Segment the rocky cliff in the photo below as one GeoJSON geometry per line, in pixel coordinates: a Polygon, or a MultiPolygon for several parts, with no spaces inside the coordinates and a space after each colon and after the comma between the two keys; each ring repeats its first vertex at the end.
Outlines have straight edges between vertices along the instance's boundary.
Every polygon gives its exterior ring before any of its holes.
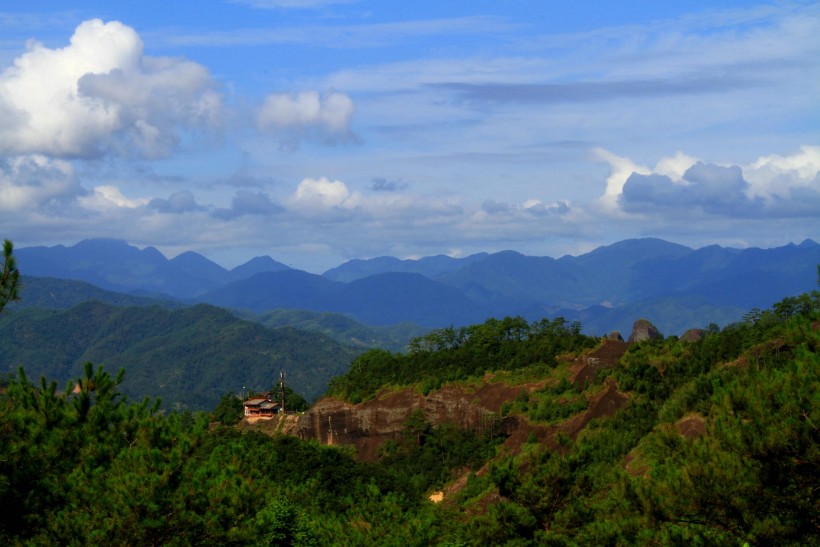
{"type": "MultiPolygon", "coordinates": [[[[505,445],[513,449],[523,443],[533,433],[538,441],[557,446],[555,436],[560,433],[574,438],[593,418],[611,415],[625,405],[628,399],[611,379],[589,399],[587,409],[558,425],[549,427],[530,423],[522,416],[502,416],[501,408],[504,403],[514,401],[522,392],[529,393],[544,387],[555,380],[546,378],[535,382],[511,384],[504,381],[502,376],[487,374],[483,380],[471,385],[449,385],[425,395],[411,388],[385,390],[373,399],[356,405],[333,398],[321,399],[300,417],[292,433],[303,439],[314,439],[325,444],[354,447],[360,459],[368,461],[375,459],[381,446],[388,440],[398,439],[412,413],[419,409],[431,424],[451,423],[480,433],[494,427],[508,437],[505,445]]],[[[600,371],[615,367],[630,345],[614,332],[603,340],[597,348],[570,359],[569,380],[574,386],[583,387],[593,383],[600,371]]],[[[630,337],[631,341],[650,339],[657,334],[657,329],[646,320],[637,321],[630,337]]]]}

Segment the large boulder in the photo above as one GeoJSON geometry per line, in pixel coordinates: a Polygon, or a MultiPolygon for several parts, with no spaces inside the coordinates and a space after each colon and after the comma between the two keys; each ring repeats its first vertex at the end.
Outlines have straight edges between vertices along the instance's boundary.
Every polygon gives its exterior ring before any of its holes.
{"type": "Polygon", "coordinates": [[[695,342],[700,340],[706,337],[708,331],[704,329],[692,328],[694,329],[688,329],[680,338],[680,342],[695,342]]]}
{"type": "Polygon", "coordinates": [[[622,341],[624,341],[622,336],[620,332],[618,331],[613,331],[605,337],[607,340],[624,342],[622,341]]]}
{"type": "Polygon", "coordinates": [[[633,325],[632,331],[627,341],[629,344],[637,342],[662,338],[661,334],[655,326],[649,321],[645,319],[638,319],[633,325]]]}

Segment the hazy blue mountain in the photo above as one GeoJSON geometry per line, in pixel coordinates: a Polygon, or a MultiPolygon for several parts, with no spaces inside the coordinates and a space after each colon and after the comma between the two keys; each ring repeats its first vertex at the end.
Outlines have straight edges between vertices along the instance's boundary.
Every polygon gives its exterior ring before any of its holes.
{"type": "Polygon", "coordinates": [[[24,275],[78,280],[87,282],[107,290],[153,296],[165,295],[178,299],[189,299],[241,278],[265,271],[278,271],[287,267],[267,257],[252,260],[230,271],[195,252],[185,252],[169,260],[156,249],[150,246],[142,250],[123,241],[112,239],[91,239],[82,241],[73,246],[37,247],[19,248],[15,250],[19,268],[24,275]]]}
{"type": "Polygon", "coordinates": [[[272,272],[260,273],[243,280],[235,281],[200,297],[201,301],[220,306],[260,312],[280,308],[288,308],[318,311],[334,311],[331,303],[335,290],[343,285],[320,276],[299,270],[291,269],[272,272]]]}
{"type": "Polygon", "coordinates": [[[230,270],[227,280],[230,282],[248,278],[260,273],[281,271],[290,269],[290,267],[275,260],[268,256],[260,256],[252,259],[245,263],[230,270]]]}
{"type": "Polygon", "coordinates": [[[438,255],[414,260],[410,259],[401,260],[394,257],[380,257],[369,259],[353,259],[337,267],[326,271],[323,276],[334,281],[349,282],[375,275],[385,273],[416,273],[429,277],[439,276],[459,269],[473,262],[482,260],[487,257],[487,253],[479,253],[463,258],[455,258],[444,255],[438,255]]]}
{"type": "Polygon", "coordinates": [[[169,262],[155,248],[139,249],[115,240],[91,240],[69,247],[19,249],[18,258],[22,275],[39,275],[82,280],[110,290],[146,295],[169,294],[177,298],[262,313],[279,308],[343,314],[369,325],[386,325],[406,321],[430,327],[479,323],[491,316],[518,315],[533,319],[559,314],[582,319],[588,330],[621,329],[638,315],[645,316],[667,333],[675,333],[684,320],[696,322],[692,327],[716,317],[734,321],[751,307],[765,308],[787,296],[816,289],[816,268],[820,261],[820,245],[810,240],[773,249],[736,249],[711,246],[695,250],[657,238],[625,240],[582,255],[557,258],[528,256],[512,251],[478,254],[462,259],[439,256],[410,261],[388,257],[348,262],[320,276],[292,269],[268,257],[258,257],[229,272],[195,253],[184,253],[169,262]],[[687,302],[704,314],[685,313],[687,302]]]}
{"type": "Polygon", "coordinates": [[[492,315],[491,311],[467,297],[459,290],[431,280],[419,274],[409,273],[384,273],[351,282],[341,286],[331,303],[334,307],[331,311],[345,311],[366,324],[379,325],[393,324],[405,321],[427,326],[438,326],[452,324],[464,325],[483,321],[492,315]]]}
{"type": "Polygon", "coordinates": [[[55,247],[35,247],[14,249],[19,269],[27,275],[82,280],[105,289],[126,292],[137,285],[156,290],[158,278],[150,276],[167,261],[161,253],[152,247],[141,250],[122,241],[110,239],[95,239],[82,241],[71,247],[59,245],[55,247]]]}
{"type": "Polygon", "coordinates": [[[344,313],[364,323],[372,325],[386,325],[405,321],[428,326],[439,326],[453,323],[465,324],[486,319],[491,312],[455,288],[438,283],[419,274],[395,273],[380,274],[349,283],[339,283],[314,274],[295,270],[257,274],[251,278],[231,283],[215,291],[202,296],[201,300],[219,306],[249,310],[257,313],[279,308],[285,308],[344,313]]]}
{"type": "Polygon", "coordinates": [[[481,260],[472,262],[461,269],[436,277],[438,281],[468,291],[477,299],[484,292],[485,304],[494,306],[503,303],[514,303],[519,306],[528,303],[534,303],[563,306],[578,305],[578,301],[586,302],[585,294],[590,288],[580,283],[577,272],[553,258],[527,256],[511,250],[488,255],[481,260]]]}

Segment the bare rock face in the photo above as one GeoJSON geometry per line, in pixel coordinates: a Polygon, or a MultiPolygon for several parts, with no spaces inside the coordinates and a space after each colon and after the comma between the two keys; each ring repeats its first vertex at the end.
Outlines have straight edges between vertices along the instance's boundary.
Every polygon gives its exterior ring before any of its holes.
{"type": "Polygon", "coordinates": [[[624,341],[622,336],[620,332],[618,331],[614,331],[609,334],[606,337],[607,340],[624,342],[622,341],[624,341]]]}
{"type": "Polygon", "coordinates": [[[706,337],[707,331],[703,329],[689,329],[680,337],[680,341],[685,342],[694,342],[702,339],[706,337]]]}
{"type": "Polygon", "coordinates": [[[476,387],[446,386],[425,396],[411,389],[404,389],[383,394],[371,400],[355,405],[332,398],[323,399],[314,404],[309,411],[301,416],[294,432],[301,440],[312,439],[328,445],[353,446],[361,460],[372,461],[377,457],[379,448],[386,441],[400,438],[412,413],[418,410],[422,411],[427,421],[434,424],[450,423],[462,428],[478,432],[486,431],[491,428],[509,435],[520,428],[519,419],[513,416],[500,417],[500,408],[504,402],[513,400],[523,390],[530,391],[544,386],[545,382],[513,386],[497,382],[491,382],[476,387]]]}
{"type": "Polygon", "coordinates": [[[662,336],[656,327],[652,323],[645,319],[638,319],[633,325],[632,332],[627,342],[628,344],[661,338],[662,336]]]}
{"type": "Polygon", "coordinates": [[[570,381],[573,385],[581,387],[593,382],[599,371],[610,369],[616,367],[619,359],[627,351],[627,345],[619,335],[620,340],[609,336],[603,340],[599,347],[576,358],[570,370],[570,381]]]}

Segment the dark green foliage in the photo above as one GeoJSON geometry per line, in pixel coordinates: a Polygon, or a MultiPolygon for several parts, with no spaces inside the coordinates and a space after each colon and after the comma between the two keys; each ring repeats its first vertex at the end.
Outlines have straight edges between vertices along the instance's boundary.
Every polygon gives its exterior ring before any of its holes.
{"type": "Polygon", "coordinates": [[[214,418],[221,423],[228,425],[235,424],[243,418],[244,413],[244,409],[241,398],[234,392],[223,395],[218,404],[214,410],[214,418]]]}
{"type": "Polygon", "coordinates": [[[469,543],[531,542],[538,544],[760,544],[801,545],[817,543],[820,483],[816,471],[820,466],[820,365],[820,334],[815,325],[820,316],[820,294],[814,293],[777,304],[771,311],[755,311],[743,322],[720,331],[715,329],[703,340],[689,344],[670,339],[634,345],[615,374],[621,388],[633,390],[633,402],[611,418],[593,420],[563,455],[548,451],[503,459],[492,465],[490,478],[502,500],[462,530],[469,543]],[[672,423],[693,412],[705,423],[703,433],[686,439],[672,423]],[[636,458],[630,465],[634,474],[626,473],[627,463],[636,458]]]}
{"type": "Polygon", "coordinates": [[[20,309],[12,315],[0,315],[0,370],[14,370],[22,364],[32,374],[45,376],[62,383],[81,373],[81,362],[92,361],[113,369],[126,368],[128,372],[121,389],[131,397],[153,396],[161,398],[165,407],[171,409],[212,410],[226,391],[238,391],[244,387],[261,391],[275,381],[279,371],[285,370],[291,386],[310,400],[322,394],[331,377],[344,371],[359,351],[320,335],[288,328],[268,329],[256,323],[239,320],[227,311],[206,304],[174,310],[156,306],[120,308],[96,302],[88,302],[68,310],[20,309]]]}
{"type": "Polygon", "coordinates": [[[292,327],[304,331],[321,333],[343,344],[366,348],[380,348],[392,351],[400,351],[404,349],[411,338],[422,335],[430,329],[406,322],[385,326],[367,326],[343,314],[289,309],[277,309],[259,314],[245,313],[248,319],[260,322],[269,328],[292,327]]]}
{"type": "MultiPolygon", "coordinates": [[[[207,414],[184,412],[161,414],[156,402],[129,403],[118,389],[124,379],[87,364],[81,377],[60,391],[53,382],[31,383],[22,371],[9,385],[0,405],[0,544],[260,545],[658,545],[817,545],[820,444],[820,330],[820,294],[814,293],[750,315],[747,320],[689,344],[673,338],[635,345],[612,376],[631,397],[625,408],[611,416],[592,420],[575,438],[554,430],[547,444],[532,434],[519,453],[496,448],[501,436],[478,436],[446,424],[431,424],[420,411],[411,415],[401,436],[384,446],[377,463],[358,463],[349,451],[283,436],[272,437],[222,426],[210,428],[207,414]],[[463,490],[437,506],[425,497],[457,477],[467,476],[463,490]],[[704,424],[700,434],[684,437],[677,428],[681,417],[694,417],[704,424]]],[[[475,368],[436,355],[469,354],[471,340],[445,334],[428,342],[446,346],[402,356],[386,353],[367,354],[360,364],[364,369],[391,360],[400,368],[408,358],[423,366],[422,379],[441,381],[424,362],[424,355],[443,365],[482,372],[493,360],[500,369],[529,359],[536,338],[511,328],[506,337],[476,336],[489,356],[483,361],[474,347],[475,368]]],[[[510,403],[513,412],[534,412],[548,399],[582,400],[586,393],[562,381],[536,392],[522,392],[510,403]]]]}
{"type": "Polygon", "coordinates": [[[501,439],[497,431],[489,430],[485,435],[477,435],[449,424],[442,424],[435,427],[428,422],[421,411],[417,409],[406,422],[402,438],[396,442],[389,442],[383,447],[377,468],[379,482],[388,486],[391,491],[400,493],[408,499],[420,499],[430,488],[439,488],[454,477],[453,470],[459,470],[465,467],[477,469],[495,452],[495,446],[501,439]]]}
{"type": "Polygon", "coordinates": [[[313,546],[319,544],[308,527],[298,508],[287,500],[273,498],[255,516],[254,526],[260,530],[260,536],[256,540],[255,544],[261,547],[286,545],[295,547],[302,546],[313,546]]]}
{"type": "Polygon", "coordinates": [[[13,253],[13,243],[7,239],[3,241],[2,264],[2,268],[0,268],[0,311],[1,313],[7,304],[19,300],[20,276],[13,253]]]}
{"type": "Polygon", "coordinates": [[[296,392],[289,386],[285,386],[285,407],[288,412],[293,411],[300,412],[308,410],[309,405],[306,399],[296,392]]]}
{"type": "Polygon", "coordinates": [[[20,291],[21,299],[17,307],[24,308],[69,309],[91,300],[115,306],[145,306],[158,305],[171,309],[178,309],[185,306],[181,303],[172,299],[153,298],[137,296],[110,291],[106,290],[82,281],[25,275],[25,284],[20,291]]]}
{"type": "Polygon", "coordinates": [[[439,387],[446,382],[479,376],[489,371],[508,371],[536,365],[555,366],[555,356],[594,346],[598,339],[582,335],[579,323],[569,324],[562,318],[529,323],[520,317],[507,317],[501,320],[491,319],[482,324],[456,329],[452,327],[435,330],[425,336],[413,339],[408,347],[408,354],[395,354],[382,350],[371,350],[356,359],[346,374],[333,379],[327,393],[356,402],[372,397],[384,385],[407,385],[419,383],[425,392],[439,387]]]}

